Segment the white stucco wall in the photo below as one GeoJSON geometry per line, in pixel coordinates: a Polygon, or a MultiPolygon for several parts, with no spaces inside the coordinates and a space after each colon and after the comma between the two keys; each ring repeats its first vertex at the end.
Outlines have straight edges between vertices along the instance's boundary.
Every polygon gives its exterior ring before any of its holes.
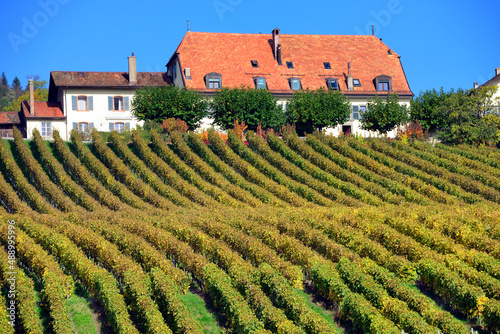
{"type": "MultiPolygon", "coordinates": [[[[26,130],[27,139],[32,139],[33,137],[33,131],[36,127],[42,136],[42,123],[51,123],[51,127],[52,133],[54,130],[58,130],[62,138],[65,139],[64,137],[66,133],[66,121],[64,120],[57,120],[57,121],[46,119],[48,120],[28,120],[26,126],[26,130]]],[[[52,136],[48,137],[43,137],[47,139],[52,139],[52,136]]]]}
{"type": "Polygon", "coordinates": [[[142,126],[144,122],[138,120],[133,115],[131,110],[132,106],[132,101],[135,95],[135,89],[66,89],[64,94],[62,94],[60,103],[63,107],[63,111],[67,118],[67,127],[65,131],[66,137],[65,139],[69,139],[69,133],[73,128],[73,124],[82,122],[93,123],[94,127],[99,131],[108,132],[110,129],[110,123],[130,123],[130,129],[134,129],[138,125],[142,126]],[[83,95],[88,97],[92,96],[93,102],[93,110],[83,111],[72,110],[72,96],[80,96],[83,95]],[[129,109],[121,111],[112,111],[108,110],[108,96],[121,96],[129,98],[129,109]]]}

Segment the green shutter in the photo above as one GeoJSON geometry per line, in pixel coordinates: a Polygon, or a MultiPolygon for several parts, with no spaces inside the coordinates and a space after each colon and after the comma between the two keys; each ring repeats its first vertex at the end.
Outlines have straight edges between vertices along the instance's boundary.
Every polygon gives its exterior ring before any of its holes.
{"type": "Polygon", "coordinates": [[[78,123],[77,122],[73,122],[73,128],[74,130],[78,130],[78,123]]]}
{"type": "Polygon", "coordinates": [[[108,109],[109,111],[113,111],[114,110],[113,105],[113,98],[112,96],[108,96],[108,109]]]}
{"type": "Polygon", "coordinates": [[[126,131],[130,131],[130,123],[129,122],[125,123],[124,131],[125,130],[126,131]]]}
{"type": "Polygon", "coordinates": [[[93,96],[89,96],[88,99],[89,111],[92,111],[93,109],[93,96]]]}
{"type": "Polygon", "coordinates": [[[72,110],[77,110],[77,96],[72,96],[72,110]]]}
{"type": "Polygon", "coordinates": [[[89,124],[89,131],[92,131],[94,128],[94,124],[95,123],[91,122],[89,124]]]}
{"type": "Polygon", "coordinates": [[[113,122],[109,122],[109,132],[112,132],[114,129],[114,123],[113,122]]]}

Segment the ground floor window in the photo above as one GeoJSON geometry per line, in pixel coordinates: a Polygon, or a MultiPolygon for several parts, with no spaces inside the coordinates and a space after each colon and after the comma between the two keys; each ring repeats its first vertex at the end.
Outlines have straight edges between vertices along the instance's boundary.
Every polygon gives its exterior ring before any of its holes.
{"type": "Polygon", "coordinates": [[[125,127],[124,123],[118,122],[119,123],[114,123],[114,130],[120,133],[123,132],[124,132],[124,125],[125,127]]]}
{"type": "Polygon", "coordinates": [[[52,136],[52,130],[51,123],[49,122],[42,122],[42,129],[41,133],[43,137],[48,137],[52,136]]]}
{"type": "Polygon", "coordinates": [[[83,133],[88,133],[89,129],[89,124],[86,122],[82,122],[78,123],[78,132],[83,133]]]}

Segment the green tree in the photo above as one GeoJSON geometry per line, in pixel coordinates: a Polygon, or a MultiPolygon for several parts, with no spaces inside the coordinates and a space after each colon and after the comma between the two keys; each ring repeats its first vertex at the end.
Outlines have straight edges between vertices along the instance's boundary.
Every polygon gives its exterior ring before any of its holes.
{"type": "MultiPolygon", "coordinates": [[[[20,111],[21,103],[24,101],[29,101],[30,99],[29,95],[29,91],[25,91],[24,94],[18,97],[12,101],[7,106],[2,109],[5,111],[20,111]]],[[[41,88],[43,89],[38,89],[34,90],[34,100],[37,101],[47,101],[48,97],[48,90],[45,88],[41,88]]]]}
{"type": "Polygon", "coordinates": [[[230,129],[234,126],[234,121],[244,122],[248,129],[255,131],[260,123],[263,128],[272,128],[276,129],[280,127],[284,124],[284,116],[282,106],[277,103],[277,98],[273,96],[270,92],[264,89],[258,89],[243,86],[239,88],[223,88],[215,92],[213,99],[210,105],[215,124],[219,125],[222,129],[230,129]]]}
{"type": "Polygon", "coordinates": [[[411,100],[410,113],[410,119],[413,121],[418,121],[421,125],[423,129],[432,132],[448,126],[447,121],[447,117],[440,112],[439,109],[443,102],[454,93],[453,89],[445,93],[442,87],[440,91],[432,90],[421,91],[419,95],[411,100]]]}
{"type": "Polygon", "coordinates": [[[150,87],[142,89],[138,89],[132,103],[132,109],[135,116],[140,120],[148,120],[160,123],[169,118],[178,118],[184,121],[188,125],[190,130],[195,130],[199,125],[201,120],[208,115],[208,103],[199,92],[171,85],[160,87],[150,87]]]}
{"type": "Polygon", "coordinates": [[[314,91],[307,89],[303,91],[295,91],[292,98],[288,103],[287,110],[287,121],[296,124],[296,129],[299,134],[310,133],[316,130],[321,130],[325,127],[332,127],[344,123],[349,116],[351,111],[351,107],[348,98],[343,94],[338,91],[328,90],[321,88],[314,91]]]}
{"type": "Polygon", "coordinates": [[[4,72],[2,72],[1,83],[1,85],[6,86],[8,86],[8,82],[6,76],[4,72]]]}
{"type": "Polygon", "coordinates": [[[446,143],[453,144],[472,144],[497,143],[496,136],[498,129],[493,117],[487,115],[497,115],[496,107],[498,102],[493,100],[493,95],[497,87],[492,86],[464,91],[460,89],[444,100],[438,111],[447,116],[448,127],[442,129],[438,133],[438,138],[446,143]]]}
{"type": "Polygon", "coordinates": [[[23,94],[22,90],[21,83],[17,76],[13,80],[11,89],[16,93],[16,97],[18,97],[22,95],[23,94]]]}
{"type": "Polygon", "coordinates": [[[388,94],[384,102],[378,95],[368,100],[367,110],[360,115],[361,119],[361,125],[362,129],[374,131],[384,134],[392,130],[397,126],[403,124],[409,120],[408,111],[405,105],[400,105],[397,94],[388,94]]]}

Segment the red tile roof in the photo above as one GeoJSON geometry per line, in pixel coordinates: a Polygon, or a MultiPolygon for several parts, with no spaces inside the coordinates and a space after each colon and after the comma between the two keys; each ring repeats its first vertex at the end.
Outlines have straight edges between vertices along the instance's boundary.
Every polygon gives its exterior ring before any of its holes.
{"type": "Polygon", "coordinates": [[[34,119],[39,118],[43,119],[50,118],[65,118],[60,103],[56,102],[40,102],[38,101],[34,102],[35,106],[34,112],[34,116],[30,116],[30,106],[29,101],[23,101],[21,107],[22,105],[22,112],[26,118],[34,119]]]}
{"type": "Polygon", "coordinates": [[[16,125],[20,124],[19,112],[9,111],[7,112],[0,112],[0,124],[11,124],[16,125]]]}
{"type": "Polygon", "coordinates": [[[372,95],[377,93],[374,82],[375,77],[382,75],[391,76],[393,92],[402,95],[412,95],[398,55],[375,36],[347,35],[295,35],[279,34],[279,43],[281,44],[283,65],[279,66],[273,56],[272,34],[203,33],[199,32],[188,32],[176,50],[183,68],[190,68],[192,80],[184,80],[187,87],[207,92],[204,77],[207,73],[216,72],[222,74],[222,86],[233,87],[243,85],[254,87],[253,77],[264,76],[269,90],[276,93],[292,93],[287,78],[300,77],[303,88],[315,89],[326,86],[326,78],[337,78],[342,91],[349,94],[372,95]],[[347,91],[346,77],[348,70],[348,62],[351,62],[351,73],[354,79],[359,79],[362,87],[355,87],[353,91],[347,91]],[[287,69],[286,61],[292,61],[295,69],[287,69]],[[257,60],[259,67],[253,68],[250,60],[257,60]],[[331,69],[324,69],[323,62],[330,62],[331,69]]]}
{"type": "Polygon", "coordinates": [[[67,71],[51,71],[51,83],[53,81],[56,86],[81,87],[134,87],[157,86],[162,86],[170,84],[170,80],[166,76],[164,72],[137,72],[137,84],[129,84],[129,76],[128,72],[89,72],[67,71]]]}

